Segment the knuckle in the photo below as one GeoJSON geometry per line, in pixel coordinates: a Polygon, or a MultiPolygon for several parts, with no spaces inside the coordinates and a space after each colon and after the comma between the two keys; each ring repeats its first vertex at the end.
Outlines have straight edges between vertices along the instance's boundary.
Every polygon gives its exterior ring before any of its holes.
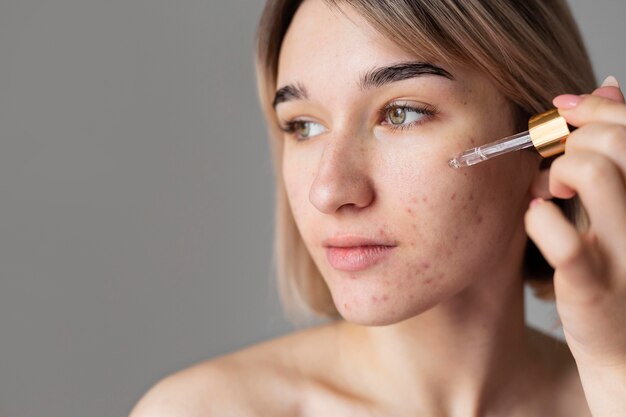
{"type": "Polygon", "coordinates": [[[609,127],[607,127],[605,132],[606,150],[612,155],[622,155],[626,154],[626,126],[618,125],[612,125],[609,127]]]}
{"type": "Polygon", "coordinates": [[[556,260],[556,267],[566,268],[574,265],[585,256],[585,246],[581,240],[577,239],[578,240],[573,241],[567,246],[556,260]]]}
{"type": "Polygon", "coordinates": [[[582,171],[585,182],[592,186],[602,183],[613,176],[615,172],[615,169],[612,163],[607,159],[603,157],[599,157],[597,158],[587,158],[580,162],[580,167],[578,168],[582,171]]]}

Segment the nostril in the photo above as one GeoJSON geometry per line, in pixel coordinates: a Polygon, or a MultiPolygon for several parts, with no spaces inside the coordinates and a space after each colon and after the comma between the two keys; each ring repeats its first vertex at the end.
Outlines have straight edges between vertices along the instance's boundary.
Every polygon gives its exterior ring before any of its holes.
{"type": "Polygon", "coordinates": [[[315,179],[309,193],[309,201],[320,211],[329,214],[335,213],[341,209],[349,207],[356,209],[366,207],[370,205],[374,199],[374,190],[368,177],[364,175],[350,175],[348,176],[335,174],[330,176],[324,177],[318,175],[315,179]]]}

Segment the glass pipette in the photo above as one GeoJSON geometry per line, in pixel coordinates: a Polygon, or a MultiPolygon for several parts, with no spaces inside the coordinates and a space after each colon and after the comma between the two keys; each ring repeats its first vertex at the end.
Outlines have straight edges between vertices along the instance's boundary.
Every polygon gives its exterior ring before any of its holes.
{"type": "Polygon", "coordinates": [[[562,153],[565,147],[565,143],[570,132],[570,127],[562,116],[560,116],[557,109],[553,109],[532,117],[529,121],[529,130],[477,147],[468,150],[449,160],[448,165],[454,168],[468,167],[498,156],[523,149],[533,147],[545,158],[562,153]]]}

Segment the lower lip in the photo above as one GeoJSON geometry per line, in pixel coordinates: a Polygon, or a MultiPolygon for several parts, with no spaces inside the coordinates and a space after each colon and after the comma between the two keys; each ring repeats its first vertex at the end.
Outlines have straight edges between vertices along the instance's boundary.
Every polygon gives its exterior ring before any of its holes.
{"type": "Polygon", "coordinates": [[[388,256],[394,246],[359,246],[355,247],[328,247],[326,251],[328,261],[334,269],[351,272],[361,271],[369,268],[380,262],[388,256]]]}

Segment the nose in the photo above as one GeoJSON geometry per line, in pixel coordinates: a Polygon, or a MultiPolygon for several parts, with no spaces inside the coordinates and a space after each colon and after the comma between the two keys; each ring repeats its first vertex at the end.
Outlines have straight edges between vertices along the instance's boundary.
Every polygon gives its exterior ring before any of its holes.
{"type": "Polygon", "coordinates": [[[343,138],[329,138],[319,161],[317,172],[309,192],[309,201],[320,211],[327,214],[332,214],[350,209],[358,209],[367,207],[371,204],[375,196],[374,188],[368,171],[369,161],[369,150],[357,138],[345,137],[343,138]]]}

